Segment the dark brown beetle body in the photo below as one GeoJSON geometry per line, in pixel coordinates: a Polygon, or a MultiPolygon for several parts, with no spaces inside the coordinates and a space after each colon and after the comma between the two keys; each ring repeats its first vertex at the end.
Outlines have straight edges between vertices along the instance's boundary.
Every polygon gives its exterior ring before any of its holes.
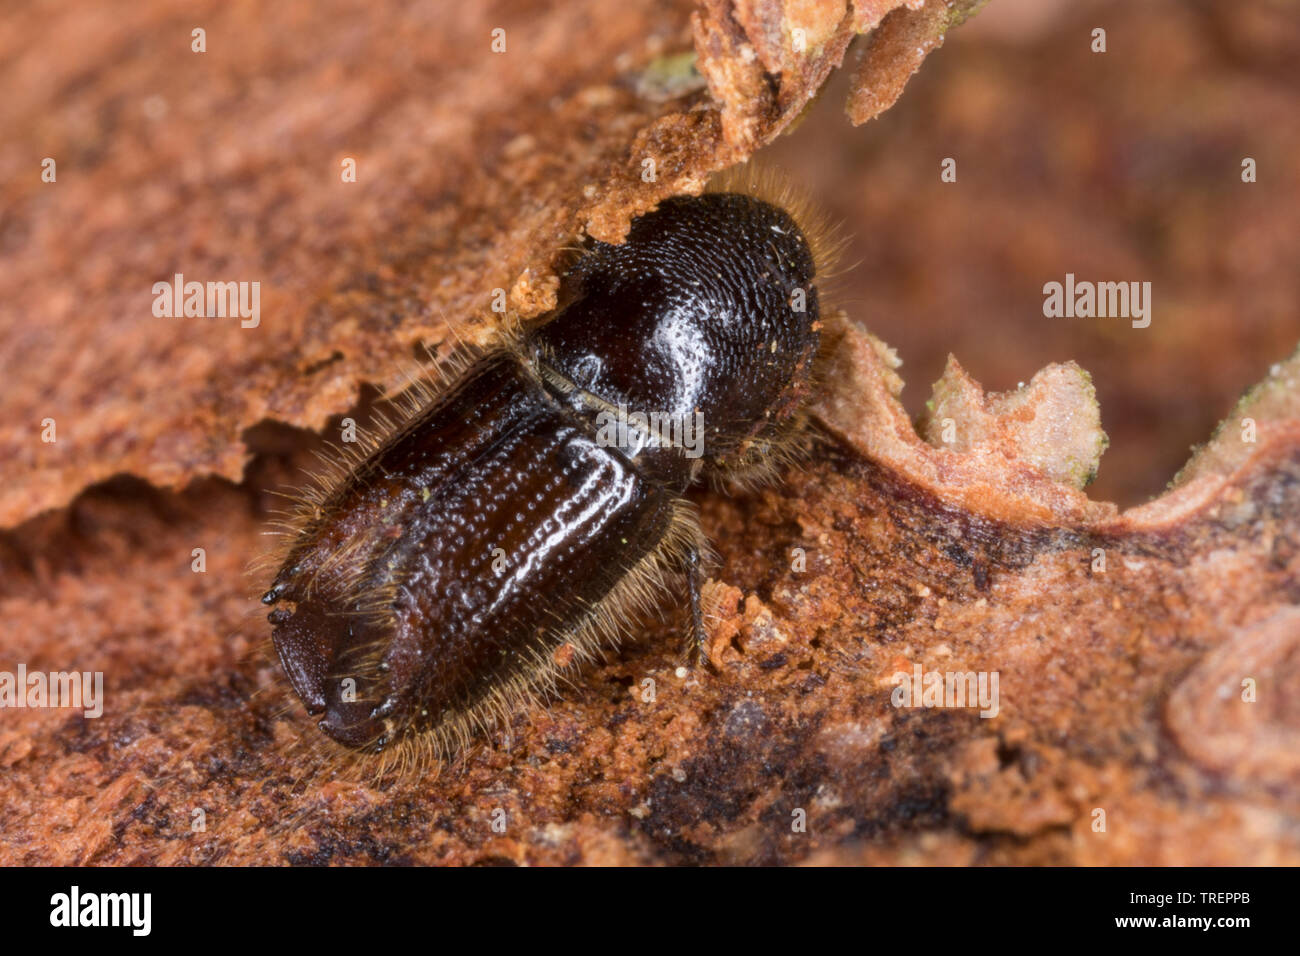
{"type": "Polygon", "coordinates": [[[534,692],[554,687],[569,645],[582,661],[615,641],[628,605],[648,602],[673,572],[688,572],[694,635],[700,641],[698,560],[705,543],[683,494],[704,468],[735,470],[758,464],[805,396],[818,343],[819,312],[813,251],[793,216],[773,204],[739,193],[672,199],[634,222],[624,245],[592,244],[565,277],[562,309],[502,347],[479,358],[451,387],[386,439],[334,489],[314,503],[270,592],[274,643],[294,689],[327,734],[348,746],[377,751],[402,742],[443,757],[534,692]],[[603,439],[614,411],[704,425],[697,444],[651,439],[637,418],[618,444],[603,439]]]}

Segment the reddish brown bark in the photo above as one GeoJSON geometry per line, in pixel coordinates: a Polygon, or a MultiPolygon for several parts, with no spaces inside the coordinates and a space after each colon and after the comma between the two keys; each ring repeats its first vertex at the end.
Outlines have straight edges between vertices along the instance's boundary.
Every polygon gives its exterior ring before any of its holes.
{"type": "MultiPolygon", "coordinates": [[[[1069,365],[1054,366],[1024,391],[991,397],[954,365],[919,436],[897,399],[902,380],[846,295],[810,456],[778,486],[733,497],[700,491],[702,517],[723,558],[707,588],[714,673],[677,674],[678,619],[643,622],[632,645],[435,777],[372,780],[337,760],[292,698],[268,651],[255,571],[275,488],[294,483],[341,414],[366,415],[378,389],[396,390],[419,351],[487,337],[493,288],[526,316],[550,306],[557,255],[583,233],[616,241],[631,217],[750,154],[790,127],[866,28],[850,109],[893,102],[916,62],[892,55],[932,9],[758,0],[734,4],[451,5],[426,19],[348,3],[273,8],[74,5],[12,14],[0,36],[4,88],[23,91],[0,102],[2,204],[0,296],[6,362],[0,461],[0,669],[104,671],[108,698],[99,720],[54,710],[0,710],[0,860],[7,863],[848,862],[1297,863],[1296,689],[1300,676],[1300,371],[1292,357],[1247,396],[1164,497],[1123,512],[1076,487],[1098,445],[1093,395],[1069,365]],[[150,285],[179,271],[198,279],[262,280],[262,324],[152,317],[150,285]],[[893,706],[894,674],[997,671],[1000,711],[893,706]],[[695,47],[703,79],[683,75],[677,55],[695,47]],[[192,27],[207,26],[208,53],[190,53],[192,27]],[[358,183],[338,181],[343,157],[358,159],[358,183]],[[797,25],[809,42],[798,55],[781,40],[797,25]],[[40,182],[42,157],[58,159],[58,183],[40,182]],[[58,442],[39,441],[43,418],[57,419],[58,442]],[[490,53],[490,30],[506,29],[507,52],[490,53]],[[961,441],[944,442],[943,418],[960,427],[961,441]],[[206,573],[190,570],[196,547],[206,549],[206,573]]],[[[1266,91],[1293,35],[1224,16],[1220,47],[1179,35],[1205,70],[1235,77],[1245,56],[1266,91]]],[[[881,183],[895,207],[913,203],[909,235],[936,237],[961,217],[881,183]]],[[[927,261],[927,283],[944,290],[945,263],[927,261]]],[[[1288,286],[1264,282],[1260,301],[1286,299],[1288,286]]],[[[909,262],[901,233],[883,251],[909,262]]]]}

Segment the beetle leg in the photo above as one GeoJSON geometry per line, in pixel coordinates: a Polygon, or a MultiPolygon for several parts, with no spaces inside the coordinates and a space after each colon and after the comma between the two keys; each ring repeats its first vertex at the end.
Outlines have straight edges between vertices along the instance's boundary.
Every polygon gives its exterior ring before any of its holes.
{"type": "Polygon", "coordinates": [[[686,568],[690,616],[690,638],[688,650],[695,666],[703,667],[708,665],[709,661],[706,644],[707,633],[704,627],[701,606],[701,592],[702,578],[699,547],[692,546],[686,554],[686,568]]]}

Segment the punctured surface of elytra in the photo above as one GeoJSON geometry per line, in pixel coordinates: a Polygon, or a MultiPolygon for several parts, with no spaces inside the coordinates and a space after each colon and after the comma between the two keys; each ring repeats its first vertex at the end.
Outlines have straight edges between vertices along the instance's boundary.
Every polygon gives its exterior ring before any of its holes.
{"type": "Polygon", "coordinates": [[[536,692],[553,689],[566,657],[580,662],[615,644],[629,609],[648,606],[678,573],[685,573],[696,654],[703,651],[699,563],[707,544],[683,494],[703,470],[730,476],[761,470],[808,392],[820,325],[814,249],[793,216],[772,202],[737,192],[670,199],[634,222],[623,245],[591,243],[563,278],[560,309],[476,358],[456,380],[381,441],[334,486],[307,504],[282,567],[266,595],[276,650],[295,691],[326,735],[351,747],[374,752],[405,744],[435,758],[447,756],[536,692]],[[618,410],[703,425],[702,445],[650,439],[636,418],[621,444],[602,440],[602,427],[618,410]]]}

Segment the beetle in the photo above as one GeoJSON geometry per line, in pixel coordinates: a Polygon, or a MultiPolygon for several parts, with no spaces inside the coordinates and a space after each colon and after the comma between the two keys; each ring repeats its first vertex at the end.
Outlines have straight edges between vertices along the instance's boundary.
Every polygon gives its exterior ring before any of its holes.
{"type": "Polygon", "coordinates": [[[282,566],[265,595],[274,646],[294,691],[328,737],[360,751],[381,752],[399,746],[442,759],[540,692],[552,691],[563,670],[617,644],[630,608],[650,605],[685,574],[691,648],[698,663],[706,660],[700,597],[701,563],[709,548],[686,492],[699,478],[762,476],[798,429],[819,348],[818,235],[784,204],[745,189],[671,198],[633,221],[623,244],[589,243],[562,277],[560,303],[550,315],[507,334],[381,440],[334,485],[307,502],[282,566]]]}

